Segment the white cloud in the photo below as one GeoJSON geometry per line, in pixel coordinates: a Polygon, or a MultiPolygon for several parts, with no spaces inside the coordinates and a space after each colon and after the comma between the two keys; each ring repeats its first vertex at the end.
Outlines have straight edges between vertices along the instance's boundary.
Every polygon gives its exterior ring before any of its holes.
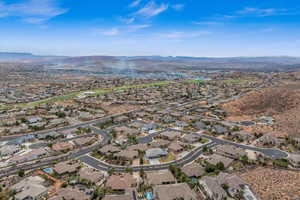
{"type": "Polygon", "coordinates": [[[131,24],[135,21],[135,17],[125,18],[121,17],[120,20],[122,22],[126,24],[131,24]]]}
{"type": "Polygon", "coordinates": [[[152,25],[146,24],[141,24],[139,25],[133,25],[117,27],[114,27],[110,29],[94,29],[93,33],[95,34],[93,35],[98,35],[100,34],[106,36],[116,36],[128,33],[131,33],[139,31],[139,30],[147,28],[151,26],[152,25]]]}
{"type": "Polygon", "coordinates": [[[124,28],[127,29],[127,32],[135,32],[142,29],[148,28],[152,25],[146,24],[143,24],[139,25],[131,25],[124,28]]]}
{"type": "Polygon", "coordinates": [[[115,36],[120,34],[120,32],[119,28],[111,28],[113,29],[105,30],[97,30],[96,32],[106,36],[115,36]]]}
{"type": "Polygon", "coordinates": [[[168,9],[169,7],[169,5],[163,3],[159,5],[156,4],[155,1],[151,1],[148,3],[142,8],[135,13],[135,15],[138,15],[146,18],[150,18],[158,15],[162,13],[168,9]]]}
{"type": "Polygon", "coordinates": [[[253,15],[261,17],[268,16],[280,15],[286,13],[287,10],[286,9],[282,9],[268,8],[264,9],[258,8],[248,7],[241,10],[236,13],[243,15],[253,15]]]}
{"type": "Polygon", "coordinates": [[[129,6],[131,8],[133,8],[139,6],[142,0],[136,0],[132,2],[129,6]]]}
{"type": "Polygon", "coordinates": [[[222,22],[212,21],[201,21],[197,22],[198,21],[194,22],[193,23],[193,24],[200,25],[217,25],[224,24],[222,22]]]}
{"type": "Polygon", "coordinates": [[[176,4],[172,5],[172,8],[177,11],[180,11],[184,9],[185,5],[183,4],[176,4]]]}
{"type": "Polygon", "coordinates": [[[24,21],[30,23],[42,23],[52,18],[63,14],[67,12],[67,9],[60,8],[58,5],[56,0],[28,0],[24,1],[21,3],[14,3],[8,4],[0,0],[0,17],[18,17],[20,18],[24,21]]]}
{"type": "Polygon", "coordinates": [[[195,31],[191,32],[177,31],[173,31],[173,32],[158,34],[159,37],[171,39],[178,39],[189,38],[193,38],[202,36],[206,35],[210,35],[212,33],[209,31],[195,31]]]}

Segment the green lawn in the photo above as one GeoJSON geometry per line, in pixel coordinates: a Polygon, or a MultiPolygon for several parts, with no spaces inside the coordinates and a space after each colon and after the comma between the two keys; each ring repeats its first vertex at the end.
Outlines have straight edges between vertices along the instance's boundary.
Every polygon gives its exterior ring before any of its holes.
{"type": "Polygon", "coordinates": [[[2,104],[0,104],[0,110],[4,110],[9,108],[9,106],[2,104]]]}
{"type": "Polygon", "coordinates": [[[188,80],[185,82],[190,83],[204,83],[206,81],[204,80],[188,80]]]}
{"type": "Polygon", "coordinates": [[[230,79],[222,81],[227,84],[240,84],[249,82],[251,80],[243,79],[230,79]]]}

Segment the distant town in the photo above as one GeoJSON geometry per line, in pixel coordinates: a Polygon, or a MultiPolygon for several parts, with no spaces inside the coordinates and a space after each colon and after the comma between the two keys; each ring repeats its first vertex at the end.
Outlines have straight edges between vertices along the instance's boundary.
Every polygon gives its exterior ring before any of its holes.
{"type": "Polygon", "coordinates": [[[264,62],[266,67],[257,69],[256,61],[222,61],[223,68],[218,60],[205,61],[185,58],[180,62],[184,69],[170,58],[128,58],[127,62],[135,62],[135,68],[118,68],[117,72],[104,67],[96,70],[96,64],[103,66],[107,62],[116,64],[118,58],[105,57],[81,58],[60,58],[59,65],[56,57],[51,65],[48,60],[2,61],[0,65],[1,72],[0,93],[0,199],[33,200],[43,199],[56,200],[219,200],[227,199],[264,200],[298,200],[300,195],[300,139],[299,135],[300,85],[300,74],[295,64],[280,62],[275,66],[266,61],[259,61],[259,66],[264,62]],[[150,66],[157,64],[160,68],[138,68],[137,62],[150,66]],[[288,70],[284,70],[287,65],[291,66],[288,70]],[[206,68],[198,67],[206,64],[206,68]],[[88,65],[86,60],[92,60],[88,65]]]}

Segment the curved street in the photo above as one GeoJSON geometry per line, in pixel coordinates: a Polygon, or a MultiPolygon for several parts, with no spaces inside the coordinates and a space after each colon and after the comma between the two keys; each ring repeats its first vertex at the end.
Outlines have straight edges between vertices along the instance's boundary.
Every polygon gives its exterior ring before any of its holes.
{"type": "MultiPolygon", "coordinates": [[[[59,161],[63,161],[71,159],[78,159],[90,166],[100,170],[108,171],[112,168],[117,171],[124,171],[129,167],[123,166],[116,166],[105,163],[94,158],[88,155],[91,151],[98,149],[107,144],[108,144],[112,137],[104,130],[100,130],[92,125],[104,120],[113,117],[119,116],[123,114],[123,113],[90,121],[55,129],[54,131],[61,131],[74,128],[83,127],[89,126],[93,131],[93,132],[102,136],[103,140],[96,145],[82,149],[64,156],[61,156],[58,160],[58,158],[40,160],[35,162],[33,161],[0,170],[0,177],[2,177],[16,173],[20,170],[26,170],[40,168],[48,166],[53,164],[59,161]]],[[[290,155],[286,152],[276,149],[258,148],[258,147],[240,144],[218,138],[204,134],[197,133],[203,137],[209,139],[211,142],[202,146],[197,148],[190,152],[182,158],[178,160],[167,163],[155,165],[134,166],[130,167],[134,171],[138,171],[143,168],[146,171],[152,171],[166,169],[171,165],[185,165],[195,160],[201,155],[203,146],[213,147],[214,146],[224,144],[232,145],[246,150],[250,150],[254,151],[259,152],[269,157],[275,159],[286,158],[290,155]]],[[[190,134],[190,132],[168,128],[164,129],[164,130],[152,133],[140,138],[138,138],[138,142],[146,144],[152,141],[155,136],[162,132],[166,130],[170,130],[179,131],[183,133],[190,134]]],[[[0,141],[12,140],[23,136],[14,136],[1,138],[0,137],[0,141]]],[[[46,134],[54,130],[48,130],[46,131],[36,132],[30,135],[46,134]]],[[[178,105],[178,107],[185,105],[192,102],[189,102],[184,104],[178,105]]],[[[138,110],[133,110],[131,112],[135,112],[138,110]]]]}

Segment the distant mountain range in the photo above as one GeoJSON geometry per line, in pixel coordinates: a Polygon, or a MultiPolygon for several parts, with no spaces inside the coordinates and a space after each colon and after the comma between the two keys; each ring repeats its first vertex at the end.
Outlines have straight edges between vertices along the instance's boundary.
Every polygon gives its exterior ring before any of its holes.
{"type": "Polygon", "coordinates": [[[26,53],[8,52],[0,52],[0,61],[22,61],[46,59],[51,59],[64,58],[61,56],[45,56],[35,55],[30,53],[26,53]]]}
{"type": "Polygon", "coordinates": [[[12,62],[27,63],[31,65],[34,64],[42,65],[46,69],[57,69],[80,70],[99,72],[131,71],[154,72],[173,72],[187,70],[206,70],[231,69],[247,71],[289,71],[300,70],[300,57],[291,57],[285,56],[275,57],[226,57],[222,58],[208,57],[196,57],[174,56],[162,57],[164,56],[76,56],[72,57],[64,56],[42,56],[29,53],[0,52],[0,62],[12,62]]]}
{"type": "Polygon", "coordinates": [[[0,52],[0,61],[14,61],[31,60],[52,59],[56,60],[58,59],[65,62],[81,62],[113,61],[119,60],[130,61],[140,60],[157,61],[177,61],[190,62],[194,61],[213,62],[260,62],[281,63],[300,63],[300,57],[279,56],[253,57],[197,57],[175,56],[170,56],[166,57],[160,56],[76,56],[72,57],[68,56],[48,56],[35,55],[31,53],[4,52],[0,52]]]}

